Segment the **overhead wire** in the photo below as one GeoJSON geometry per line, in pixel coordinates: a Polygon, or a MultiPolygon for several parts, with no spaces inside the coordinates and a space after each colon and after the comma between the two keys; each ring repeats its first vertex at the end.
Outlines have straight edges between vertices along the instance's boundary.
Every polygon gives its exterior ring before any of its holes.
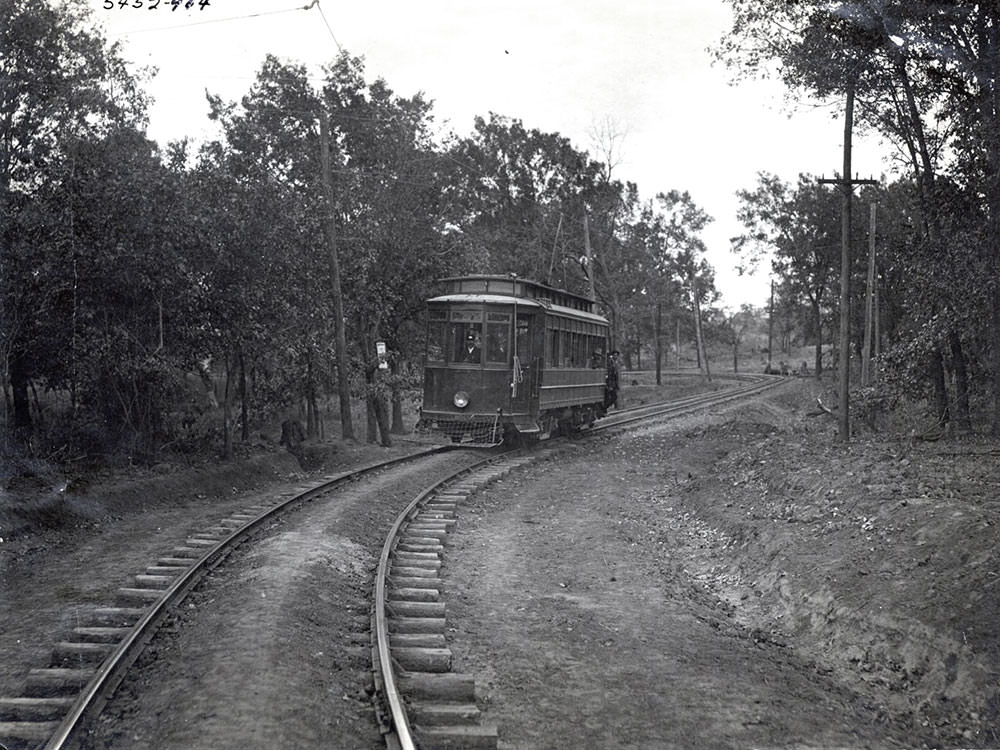
{"type": "MultiPolygon", "coordinates": [[[[313,6],[309,5],[270,11],[265,11],[237,16],[196,21],[168,26],[154,27],[122,31],[113,33],[114,36],[126,36],[130,34],[134,34],[170,30],[212,24],[222,23],[281,14],[305,10],[309,10],[313,6]]],[[[318,0],[314,0],[313,4],[318,6],[318,0]]]]}
{"type": "MultiPolygon", "coordinates": [[[[331,38],[340,53],[345,52],[336,36],[331,25],[324,12],[319,0],[313,0],[307,5],[221,18],[204,20],[161,27],[129,30],[114,33],[113,36],[125,36],[133,34],[170,30],[212,24],[223,23],[302,11],[308,11],[315,7],[318,11],[331,38]]],[[[404,163],[413,163],[419,161],[448,160],[472,173],[485,174],[470,164],[464,163],[449,154],[436,154],[430,156],[412,160],[404,163]]],[[[373,122],[386,121],[382,118],[366,118],[342,113],[341,116],[351,119],[373,122]]],[[[243,76],[228,76],[228,78],[239,79],[243,76]]],[[[381,171],[368,173],[368,177],[377,174],[381,171]]],[[[346,173],[351,170],[341,170],[346,173]]]]}

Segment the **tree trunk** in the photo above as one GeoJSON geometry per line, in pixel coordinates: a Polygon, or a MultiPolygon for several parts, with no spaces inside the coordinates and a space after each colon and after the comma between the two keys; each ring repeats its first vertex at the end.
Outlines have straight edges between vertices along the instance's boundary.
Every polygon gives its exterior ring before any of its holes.
{"type": "Polygon", "coordinates": [[[312,354],[307,355],[306,385],[305,398],[306,435],[310,438],[316,438],[318,434],[318,429],[316,416],[316,401],[314,369],[312,354]]]}
{"type": "Polygon", "coordinates": [[[980,112],[984,124],[987,183],[983,191],[987,202],[990,230],[987,234],[988,251],[993,273],[992,302],[992,359],[994,398],[993,423],[993,435],[1000,436],[1000,85],[996,73],[996,62],[1000,53],[1000,10],[995,3],[984,3],[979,5],[979,10],[982,15],[978,24],[978,32],[981,36],[979,45],[986,68],[986,74],[981,76],[980,112]]]}
{"type": "Polygon", "coordinates": [[[16,350],[9,359],[9,374],[13,407],[13,436],[16,447],[24,450],[30,454],[30,446],[33,429],[33,423],[30,409],[29,386],[29,378],[24,362],[24,355],[16,350]]]}
{"type": "Polygon", "coordinates": [[[325,108],[321,104],[320,115],[321,156],[321,172],[325,209],[323,225],[328,245],[328,259],[331,276],[332,293],[334,304],[334,322],[336,342],[336,352],[338,388],[343,439],[354,439],[354,432],[351,411],[349,376],[342,290],[336,231],[335,208],[329,145],[329,122],[325,108]]]}
{"type": "Polygon", "coordinates": [[[225,358],[225,383],[223,403],[223,442],[222,457],[227,460],[232,458],[233,454],[232,435],[232,359],[231,355],[227,354],[225,358]]]}
{"type": "Polygon", "coordinates": [[[390,432],[397,435],[405,435],[406,431],[402,407],[402,398],[398,390],[394,390],[392,398],[392,412],[391,416],[392,422],[390,432]]]}
{"type": "Polygon", "coordinates": [[[377,419],[375,411],[374,400],[370,393],[365,399],[366,407],[366,442],[369,444],[375,444],[378,438],[377,431],[377,419]]]}
{"type": "Polygon", "coordinates": [[[695,328],[696,338],[699,360],[699,370],[703,364],[705,374],[708,381],[711,381],[711,376],[710,369],[704,344],[701,321],[699,292],[696,278],[692,273],[693,304],[695,316],[695,328]]]}
{"type": "Polygon", "coordinates": [[[376,443],[376,431],[380,437],[380,443],[384,448],[392,445],[388,412],[383,398],[379,395],[378,382],[379,371],[377,358],[375,356],[375,344],[379,336],[379,320],[373,320],[360,333],[360,345],[365,359],[364,370],[366,383],[367,443],[376,443]]]}
{"type": "Polygon", "coordinates": [[[662,304],[657,302],[655,324],[655,360],[656,384],[661,386],[662,362],[662,304]]]}
{"type": "Polygon", "coordinates": [[[372,444],[379,442],[382,447],[388,447],[392,445],[389,417],[385,402],[378,394],[376,389],[377,373],[377,367],[366,370],[366,378],[368,385],[366,400],[367,426],[366,438],[368,443],[372,444]]]}
{"type": "Polygon", "coordinates": [[[379,429],[380,438],[380,445],[383,447],[391,447],[392,443],[389,416],[384,400],[376,394],[373,398],[376,421],[379,429]]]}
{"type": "Polygon", "coordinates": [[[935,349],[931,356],[930,371],[934,393],[934,400],[935,418],[938,426],[945,427],[950,421],[950,411],[945,376],[943,356],[940,350],[935,349]]]}
{"type": "Polygon", "coordinates": [[[823,343],[822,334],[822,309],[818,298],[812,303],[815,322],[817,339],[815,349],[815,377],[817,380],[821,379],[822,371],[822,347],[823,343]]]}
{"type": "MultiPolygon", "coordinates": [[[[391,391],[391,416],[392,422],[390,432],[397,435],[407,434],[404,422],[402,404],[403,395],[399,387],[399,377],[393,379],[393,383],[391,391]]],[[[392,357],[390,364],[391,370],[394,375],[398,376],[400,370],[399,357],[392,357]]]]}
{"type": "Polygon", "coordinates": [[[241,424],[241,440],[246,443],[249,439],[249,398],[245,360],[242,348],[241,346],[238,351],[238,361],[240,373],[241,424]]]}
{"type": "Polygon", "coordinates": [[[955,378],[955,418],[957,431],[967,434],[972,432],[971,417],[969,405],[969,390],[967,364],[960,338],[957,332],[952,330],[949,335],[949,341],[955,378]]]}

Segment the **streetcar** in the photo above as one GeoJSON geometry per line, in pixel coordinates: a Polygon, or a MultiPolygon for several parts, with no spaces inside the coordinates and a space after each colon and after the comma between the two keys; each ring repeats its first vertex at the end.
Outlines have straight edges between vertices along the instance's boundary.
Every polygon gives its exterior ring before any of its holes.
{"type": "Polygon", "coordinates": [[[617,383],[607,375],[609,332],[608,319],[596,313],[593,299],[512,275],[473,275],[441,279],[442,293],[428,300],[423,399],[417,430],[447,436],[451,441],[493,446],[505,440],[533,441],[591,426],[615,401],[617,383]]]}

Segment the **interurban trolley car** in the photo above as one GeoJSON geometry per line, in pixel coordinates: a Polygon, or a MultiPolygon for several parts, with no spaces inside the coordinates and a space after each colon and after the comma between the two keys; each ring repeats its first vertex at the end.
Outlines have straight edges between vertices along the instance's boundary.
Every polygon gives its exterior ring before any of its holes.
{"type": "Polygon", "coordinates": [[[607,381],[608,320],[595,312],[593,299],[513,276],[477,275],[442,279],[443,293],[427,301],[427,336],[423,400],[418,429],[440,433],[457,442],[493,445],[507,439],[540,439],[592,425],[615,401],[616,383],[607,381]]]}

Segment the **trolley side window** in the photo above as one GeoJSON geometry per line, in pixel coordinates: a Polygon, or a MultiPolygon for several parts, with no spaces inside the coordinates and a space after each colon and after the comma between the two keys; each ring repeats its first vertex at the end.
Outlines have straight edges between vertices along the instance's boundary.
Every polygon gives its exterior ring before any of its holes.
{"type": "Polygon", "coordinates": [[[600,328],[596,326],[590,326],[591,333],[588,337],[588,346],[590,361],[590,367],[594,369],[604,368],[606,366],[605,359],[605,338],[600,328]]]}
{"type": "Polygon", "coordinates": [[[427,357],[428,361],[441,362],[445,361],[446,330],[448,314],[446,310],[432,310],[428,312],[427,357]]]}
{"type": "Polygon", "coordinates": [[[573,366],[573,333],[568,330],[568,321],[564,324],[564,330],[561,331],[561,366],[567,368],[573,366]]]}
{"type": "Polygon", "coordinates": [[[530,323],[531,317],[527,314],[518,314],[516,321],[516,331],[515,335],[516,353],[522,365],[526,365],[531,362],[532,355],[532,351],[530,331],[530,323]]]}
{"type": "Polygon", "coordinates": [[[554,327],[550,327],[547,331],[549,341],[548,344],[548,353],[547,364],[551,367],[559,367],[561,363],[560,356],[560,331],[554,327]]]}
{"type": "Polygon", "coordinates": [[[452,310],[448,328],[449,362],[460,363],[480,364],[482,360],[482,311],[470,311],[452,310]]]}
{"type": "Polygon", "coordinates": [[[511,315],[504,313],[487,313],[486,345],[486,362],[491,363],[507,364],[508,360],[511,315]]]}

